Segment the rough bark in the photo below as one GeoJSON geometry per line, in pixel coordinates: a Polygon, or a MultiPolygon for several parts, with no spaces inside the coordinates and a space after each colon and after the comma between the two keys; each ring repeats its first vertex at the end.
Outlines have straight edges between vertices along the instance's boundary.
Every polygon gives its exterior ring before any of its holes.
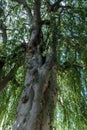
{"type": "MultiPolygon", "coordinates": [[[[26,57],[26,61],[27,69],[25,81],[25,88],[21,96],[17,111],[17,117],[14,125],[13,130],[52,130],[53,124],[53,120],[55,107],[57,94],[56,72],[55,72],[53,67],[54,65],[52,61],[53,57],[52,58],[52,53],[46,55],[46,57],[43,57],[41,47],[42,49],[43,44],[41,41],[41,20],[40,7],[41,3],[40,0],[35,0],[34,3],[34,14],[31,25],[31,35],[29,43],[27,50],[26,57]]],[[[16,1],[19,2],[18,0],[16,1]]]]}
{"type": "Polygon", "coordinates": [[[51,130],[53,126],[53,121],[55,106],[56,102],[57,92],[56,73],[54,69],[54,67],[52,63],[52,58],[53,60],[51,53],[48,53],[45,58],[45,60],[43,60],[44,56],[43,58],[41,51],[42,44],[40,40],[40,36],[41,32],[40,31],[40,27],[37,26],[37,28],[32,29],[31,37],[29,46],[27,50],[26,59],[27,69],[25,81],[25,88],[22,94],[18,108],[17,112],[17,116],[13,130],[51,130]]]}
{"type": "Polygon", "coordinates": [[[15,124],[13,130],[51,130],[53,126],[54,108],[55,110],[56,99],[57,95],[56,95],[57,90],[56,75],[53,71],[52,67],[49,67],[50,63],[49,65],[47,61],[44,65],[41,65],[40,56],[39,54],[35,54],[32,56],[30,56],[28,67],[26,76],[25,85],[25,89],[22,94],[18,108],[17,113],[17,118],[15,122],[15,124]]]}

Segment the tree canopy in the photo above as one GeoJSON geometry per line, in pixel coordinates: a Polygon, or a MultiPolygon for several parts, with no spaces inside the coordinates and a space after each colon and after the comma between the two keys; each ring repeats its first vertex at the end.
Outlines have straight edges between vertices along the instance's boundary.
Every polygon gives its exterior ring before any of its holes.
{"type": "MultiPolygon", "coordinates": [[[[50,50],[53,49],[57,52],[51,55],[54,55],[54,61],[56,61],[57,65],[54,69],[58,70],[57,71],[58,93],[57,105],[56,107],[55,116],[54,129],[63,130],[87,130],[87,1],[85,0],[41,0],[41,24],[42,28],[41,33],[41,40],[43,43],[44,52],[43,50],[42,55],[44,58],[50,50]]],[[[34,0],[1,0],[0,3],[0,124],[3,130],[9,130],[9,127],[12,127],[15,119],[15,115],[17,106],[21,93],[24,88],[24,82],[26,70],[26,61],[25,57],[26,53],[27,45],[29,43],[31,32],[32,27],[30,25],[30,21],[31,21],[30,17],[31,11],[33,15],[33,8],[34,0]]]]}

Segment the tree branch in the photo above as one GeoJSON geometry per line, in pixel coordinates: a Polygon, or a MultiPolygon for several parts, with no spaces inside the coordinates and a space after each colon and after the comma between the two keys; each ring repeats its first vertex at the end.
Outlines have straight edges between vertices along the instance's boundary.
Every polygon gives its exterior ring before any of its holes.
{"type": "Polygon", "coordinates": [[[87,66],[82,66],[74,63],[73,65],[72,63],[72,67],[74,67],[79,68],[85,70],[83,69],[87,69],[87,66]]]}
{"type": "Polygon", "coordinates": [[[2,34],[3,42],[6,43],[7,41],[7,36],[6,27],[3,23],[3,21],[0,21],[0,29],[2,30],[2,34]]]}
{"type": "MultiPolygon", "coordinates": [[[[2,18],[0,21],[0,29],[2,30],[2,34],[3,42],[6,43],[7,42],[7,38],[6,25],[4,24],[2,18]]],[[[2,7],[2,3],[0,1],[0,17],[3,17],[4,15],[4,11],[2,7]]]]}
{"type": "Polygon", "coordinates": [[[56,9],[62,8],[62,9],[61,13],[64,9],[71,9],[71,6],[66,5],[66,6],[59,5],[61,4],[59,3],[63,1],[64,0],[59,0],[57,1],[53,4],[51,5],[49,1],[47,1],[47,7],[49,12],[54,12],[58,10],[56,9]]]}
{"type": "Polygon", "coordinates": [[[19,66],[22,66],[20,65],[16,66],[16,64],[10,71],[3,79],[4,80],[0,81],[0,92],[4,89],[10,80],[12,80],[12,79],[14,76],[19,66]]]}
{"type": "Polygon", "coordinates": [[[2,61],[0,58],[0,77],[1,79],[2,69],[5,63],[3,59],[2,61]]]}
{"type": "Polygon", "coordinates": [[[41,0],[34,0],[34,8],[33,6],[34,10],[34,13],[33,20],[31,28],[31,35],[29,47],[32,48],[30,46],[36,47],[39,43],[40,45],[41,35],[41,17],[40,10],[41,4],[41,0]]]}
{"type": "Polygon", "coordinates": [[[59,9],[60,5],[60,2],[64,1],[62,0],[58,0],[53,4],[51,5],[49,1],[48,0],[47,4],[49,7],[48,11],[50,12],[57,11],[55,10],[59,9]]]}
{"type": "Polygon", "coordinates": [[[33,0],[35,1],[34,4],[34,15],[35,21],[37,25],[41,23],[41,16],[40,12],[41,0],[33,0]]]}
{"type": "Polygon", "coordinates": [[[63,0],[59,0],[55,2],[51,7],[50,11],[56,11],[60,6],[60,2],[63,0]]]}
{"type": "Polygon", "coordinates": [[[72,9],[72,7],[68,5],[66,6],[60,6],[61,10],[60,13],[61,13],[66,9],[72,9]]]}
{"type": "Polygon", "coordinates": [[[58,66],[54,68],[56,71],[60,71],[64,72],[69,69],[74,68],[83,69],[83,70],[87,69],[87,66],[82,66],[75,63],[72,63],[72,64],[68,62],[66,62],[62,65],[58,66]]]}

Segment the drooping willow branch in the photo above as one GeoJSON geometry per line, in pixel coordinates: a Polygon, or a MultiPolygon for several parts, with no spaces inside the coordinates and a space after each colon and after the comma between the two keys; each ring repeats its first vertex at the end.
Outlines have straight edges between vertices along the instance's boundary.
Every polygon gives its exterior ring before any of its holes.
{"type": "Polygon", "coordinates": [[[30,8],[26,2],[25,0],[10,0],[18,3],[21,5],[23,5],[23,6],[27,12],[30,20],[30,24],[32,22],[33,18],[33,16],[30,8]]]}

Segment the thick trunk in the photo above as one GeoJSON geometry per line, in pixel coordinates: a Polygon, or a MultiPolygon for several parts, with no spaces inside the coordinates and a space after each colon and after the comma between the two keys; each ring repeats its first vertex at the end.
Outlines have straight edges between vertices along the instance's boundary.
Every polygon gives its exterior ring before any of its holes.
{"type": "Polygon", "coordinates": [[[31,35],[29,45],[27,49],[27,55],[26,60],[27,66],[27,70],[25,82],[25,88],[22,94],[18,108],[17,113],[17,117],[14,126],[13,130],[52,130],[54,112],[56,101],[57,94],[56,96],[57,89],[56,76],[55,72],[53,68],[53,64],[52,60],[53,60],[52,54],[47,54],[46,58],[42,56],[42,50],[43,46],[41,43],[41,21],[40,6],[41,4],[40,0],[35,0],[34,7],[34,15],[32,23],[31,35]]]}
{"type": "Polygon", "coordinates": [[[37,51],[34,52],[34,53],[30,50],[29,49],[27,57],[28,57],[26,63],[27,61],[27,72],[25,82],[25,88],[22,94],[18,108],[17,113],[17,117],[14,126],[13,130],[49,130],[49,129],[51,130],[53,125],[53,120],[54,112],[56,101],[57,96],[56,94],[57,90],[56,75],[52,68],[51,63],[50,57],[47,56],[45,63],[43,64],[41,55],[38,50],[38,44],[37,47],[37,51]]]}

